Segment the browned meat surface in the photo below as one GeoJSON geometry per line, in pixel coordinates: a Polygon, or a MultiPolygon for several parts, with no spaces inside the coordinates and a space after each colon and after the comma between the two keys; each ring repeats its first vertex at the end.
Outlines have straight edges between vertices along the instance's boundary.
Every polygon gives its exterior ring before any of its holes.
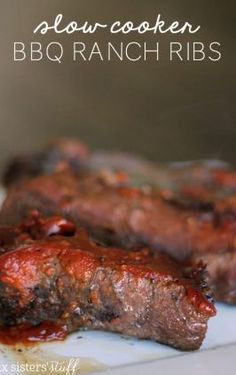
{"type": "Polygon", "coordinates": [[[42,174],[46,174],[70,168],[70,169],[78,171],[87,167],[88,154],[88,150],[85,145],[78,141],[63,139],[58,139],[58,140],[51,142],[44,150],[30,154],[21,155],[13,158],[10,162],[3,174],[2,178],[4,185],[8,186],[14,183],[27,178],[31,178],[42,174]]]}
{"type": "Polygon", "coordinates": [[[120,175],[113,175],[113,179],[98,175],[76,175],[68,171],[64,171],[47,176],[42,176],[22,183],[10,189],[1,212],[1,223],[16,223],[33,208],[39,209],[44,215],[59,214],[71,219],[87,228],[94,235],[104,241],[130,248],[146,245],[154,249],[161,250],[181,261],[197,262],[201,260],[207,264],[210,277],[210,283],[218,300],[236,303],[236,225],[234,216],[230,214],[219,214],[211,207],[191,208],[168,201],[154,191],[127,187],[120,179],[120,175]]]}
{"type": "Polygon", "coordinates": [[[17,225],[0,225],[0,254],[6,253],[6,252],[14,250],[23,244],[30,244],[34,240],[45,238],[58,234],[65,236],[69,236],[75,234],[75,225],[72,223],[61,217],[54,216],[47,218],[41,218],[37,210],[32,210],[26,218],[21,222],[17,225]]]}
{"type": "Polygon", "coordinates": [[[151,255],[148,249],[132,252],[98,245],[81,229],[76,230],[74,225],[59,217],[43,219],[34,213],[32,217],[17,227],[4,227],[4,231],[0,231],[0,239],[5,251],[0,257],[0,325],[6,327],[27,325],[36,325],[46,322],[50,322],[70,332],[80,328],[87,328],[113,331],[141,338],[155,340],[185,350],[193,350],[199,348],[205,336],[208,319],[216,313],[203,277],[204,271],[201,267],[194,268],[181,267],[166,255],[158,253],[151,255]],[[2,234],[8,232],[8,237],[2,234]]]}
{"type": "Polygon", "coordinates": [[[140,187],[144,185],[152,186],[167,200],[184,207],[206,209],[211,208],[220,213],[225,212],[236,213],[236,173],[228,164],[218,161],[203,161],[159,164],[148,161],[139,157],[128,154],[113,152],[89,152],[87,147],[77,140],[59,139],[49,144],[45,149],[40,152],[29,155],[25,155],[14,158],[7,167],[4,173],[3,180],[4,184],[8,186],[24,179],[68,169],[77,172],[85,171],[89,172],[93,171],[98,172],[109,173],[109,171],[122,171],[127,173],[127,184],[134,187],[140,187]]]}

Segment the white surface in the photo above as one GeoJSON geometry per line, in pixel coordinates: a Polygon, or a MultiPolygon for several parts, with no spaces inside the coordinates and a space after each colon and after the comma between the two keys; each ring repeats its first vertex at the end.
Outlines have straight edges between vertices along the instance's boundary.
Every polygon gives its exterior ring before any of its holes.
{"type": "Polygon", "coordinates": [[[236,355],[236,345],[231,346],[226,346],[222,348],[214,349],[206,351],[183,355],[178,357],[145,363],[145,364],[142,363],[136,366],[129,366],[112,369],[104,372],[104,375],[180,375],[227,375],[235,375],[236,355]]]}
{"type": "MultiPolygon", "coordinates": [[[[167,346],[150,341],[139,340],[131,338],[126,338],[116,334],[105,332],[87,331],[89,332],[80,332],[70,335],[64,344],[44,344],[43,346],[46,351],[51,351],[60,355],[66,355],[76,357],[91,357],[91,352],[93,359],[108,366],[117,366],[157,359],[183,355],[183,352],[174,349],[167,346]]],[[[225,345],[236,344],[236,308],[222,305],[219,304],[217,317],[210,319],[207,336],[203,345],[201,351],[214,348],[225,345]]]]}
{"type": "MultiPolygon", "coordinates": [[[[0,348],[0,374],[22,374],[22,372],[11,371],[11,363],[44,363],[57,360],[61,362],[68,358],[80,358],[82,367],[85,360],[88,359],[89,367],[94,361],[98,364],[98,368],[107,375],[132,375],[151,374],[212,375],[224,375],[227,371],[227,375],[236,374],[236,307],[219,304],[217,305],[218,315],[214,318],[210,319],[208,333],[203,345],[200,351],[192,353],[185,353],[154,342],[144,341],[123,337],[119,335],[105,332],[78,332],[69,336],[65,342],[61,343],[42,344],[34,348],[22,353],[17,352],[2,346],[0,348]],[[1,364],[6,364],[8,368],[2,369],[1,364]]],[[[54,371],[55,374],[75,375],[82,372],[65,372],[54,371]]],[[[45,374],[51,373],[42,371],[45,374]]],[[[32,373],[41,373],[37,371],[32,373]]],[[[25,375],[30,372],[24,372],[25,375]]]]}

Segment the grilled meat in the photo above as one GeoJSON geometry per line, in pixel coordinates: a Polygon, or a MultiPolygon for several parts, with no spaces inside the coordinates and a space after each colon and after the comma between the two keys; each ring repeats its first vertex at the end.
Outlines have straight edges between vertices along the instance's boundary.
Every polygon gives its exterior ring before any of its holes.
{"type": "Polygon", "coordinates": [[[166,255],[156,252],[153,256],[148,249],[130,252],[121,249],[105,247],[91,239],[83,229],[76,229],[73,224],[60,217],[52,217],[44,219],[35,214],[17,227],[6,227],[0,233],[2,244],[4,251],[0,256],[0,325],[6,327],[28,325],[34,326],[48,321],[57,326],[62,326],[69,332],[82,328],[105,330],[117,332],[145,339],[155,340],[183,350],[193,350],[199,348],[204,338],[207,328],[207,322],[210,317],[215,315],[215,309],[204,279],[204,270],[201,266],[194,268],[182,267],[166,255]],[[7,232],[8,236],[1,236],[7,232]]]}
{"type": "Polygon", "coordinates": [[[63,170],[69,168],[73,170],[79,171],[85,168],[87,169],[87,162],[89,153],[87,148],[85,145],[78,141],[63,139],[59,139],[52,142],[43,150],[35,153],[18,156],[13,158],[10,162],[3,174],[2,179],[4,185],[8,186],[22,180],[40,175],[63,170]]]}
{"type": "Polygon", "coordinates": [[[120,175],[114,177],[111,184],[103,175],[88,174],[82,175],[74,174],[67,170],[47,176],[41,176],[12,187],[9,191],[1,212],[0,219],[2,223],[17,223],[33,208],[40,210],[45,215],[58,214],[73,220],[78,224],[83,226],[94,236],[107,243],[117,245],[131,249],[143,246],[148,246],[153,249],[167,253],[179,261],[195,263],[201,260],[207,264],[211,286],[218,300],[236,304],[236,223],[233,214],[219,214],[211,207],[198,208],[179,205],[174,202],[166,200],[158,193],[149,189],[130,188],[120,180],[120,175]]]}
{"type": "Polygon", "coordinates": [[[121,171],[126,173],[126,181],[129,186],[135,187],[150,186],[154,188],[164,199],[176,204],[187,208],[206,209],[212,208],[219,213],[236,213],[236,173],[227,163],[212,160],[204,161],[157,164],[129,154],[113,152],[90,152],[85,145],[78,141],[66,139],[58,139],[51,143],[43,150],[37,153],[28,154],[14,158],[7,167],[3,176],[3,183],[7,186],[17,183],[21,180],[68,169],[75,172],[96,172],[109,174],[110,171],[121,171]]]}

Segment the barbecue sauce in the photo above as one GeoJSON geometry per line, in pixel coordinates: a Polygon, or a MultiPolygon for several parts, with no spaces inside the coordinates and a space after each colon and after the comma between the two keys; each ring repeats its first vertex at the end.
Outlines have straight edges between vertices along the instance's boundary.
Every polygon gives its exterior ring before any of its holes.
{"type": "Polygon", "coordinates": [[[67,335],[67,331],[65,326],[60,326],[50,322],[44,322],[39,325],[35,326],[23,325],[18,326],[6,327],[0,329],[0,343],[13,346],[17,344],[24,344],[25,346],[34,344],[42,342],[61,341],[65,339],[67,335]]]}

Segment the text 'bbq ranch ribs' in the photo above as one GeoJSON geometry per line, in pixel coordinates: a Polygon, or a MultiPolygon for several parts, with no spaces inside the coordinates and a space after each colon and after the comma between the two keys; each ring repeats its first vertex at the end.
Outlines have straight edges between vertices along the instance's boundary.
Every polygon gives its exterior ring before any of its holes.
{"type": "Polygon", "coordinates": [[[50,338],[62,339],[66,334],[79,328],[87,328],[117,332],[145,339],[152,339],[185,350],[193,350],[199,348],[205,336],[208,319],[216,314],[204,277],[204,269],[200,266],[195,268],[183,267],[164,254],[158,253],[151,255],[148,249],[131,252],[98,244],[88,236],[84,229],[76,229],[74,224],[60,217],[51,217],[44,219],[34,212],[31,217],[17,226],[0,227],[0,327],[0,339],[4,338],[3,342],[8,343],[18,337],[19,331],[23,340],[27,341],[26,333],[30,326],[35,326],[39,336],[34,337],[35,341],[45,339],[39,327],[44,326],[44,332],[51,332],[50,338]],[[51,334],[55,329],[55,335],[51,334]]]}

